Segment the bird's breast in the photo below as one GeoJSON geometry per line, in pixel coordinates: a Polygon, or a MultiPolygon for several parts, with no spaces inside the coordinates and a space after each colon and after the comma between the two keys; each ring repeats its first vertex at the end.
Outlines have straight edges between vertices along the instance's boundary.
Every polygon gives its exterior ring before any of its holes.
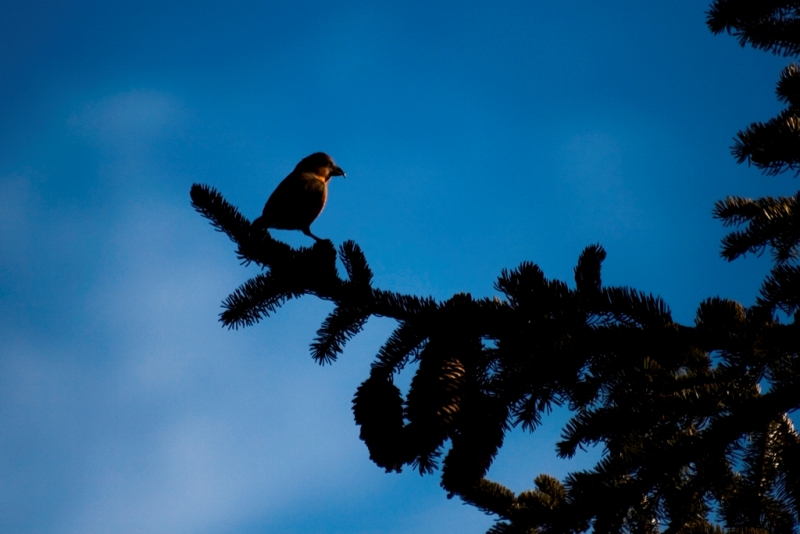
{"type": "Polygon", "coordinates": [[[309,215],[313,214],[314,219],[322,211],[327,199],[327,185],[325,179],[317,175],[313,175],[313,177],[308,178],[304,185],[304,196],[306,196],[307,202],[307,206],[309,210],[309,215]]]}

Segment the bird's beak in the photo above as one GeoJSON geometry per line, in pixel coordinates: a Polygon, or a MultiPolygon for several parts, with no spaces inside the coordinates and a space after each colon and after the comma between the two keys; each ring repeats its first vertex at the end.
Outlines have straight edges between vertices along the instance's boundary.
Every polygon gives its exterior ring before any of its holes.
{"type": "Polygon", "coordinates": [[[344,170],[339,167],[334,165],[334,166],[331,171],[331,176],[342,176],[346,178],[346,174],[344,170]]]}

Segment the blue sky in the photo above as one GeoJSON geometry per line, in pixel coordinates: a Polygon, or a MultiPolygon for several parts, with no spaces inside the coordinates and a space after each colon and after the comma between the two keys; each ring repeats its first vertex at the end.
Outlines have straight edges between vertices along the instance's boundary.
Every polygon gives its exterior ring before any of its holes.
{"type": "MultiPolygon", "coordinates": [[[[349,410],[351,397],[393,323],[374,319],[334,366],[317,367],[307,348],[329,305],[308,299],[290,303],[276,316],[252,328],[227,332],[216,321],[222,299],[257,270],[239,266],[230,243],[190,209],[188,191],[193,182],[212,184],[253,219],[278,181],[311,151],[328,151],[349,175],[332,183],[328,205],[312,229],[337,243],[353,238],[364,248],[381,288],[445,298],[460,290],[487,296],[501,270],[531,259],[550,277],[570,280],[579,252],[597,241],[608,250],[603,281],[660,294],[681,323],[690,324],[700,300],[716,294],[751,304],[769,264],[766,257],[726,263],[718,255],[724,229],[710,215],[714,201],[728,195],[794,194],[794,182],[736,165],[728,151],[737,130],[778,113],[773,87],[786,60],[739,47],[732,37],[711,35],[704,26],[706,1],[510,2],[72,2],[0,1],[0,384],[0,531],[26,533],[194,533],[319,532],[323,533],[484,532],[492,520],[455,500],[448,501],[435,476],[387,475],[370,463],[349,410]]],[[[520,492],[542,471],[559,476],[590,463],[591,454],[570,463],[556,460],[553,447],[563,413],[532,435],[512,432],[490,475],[520,492]]],[[[296,231],[275,233],[295,246],[310,243],[296,231]]]]}

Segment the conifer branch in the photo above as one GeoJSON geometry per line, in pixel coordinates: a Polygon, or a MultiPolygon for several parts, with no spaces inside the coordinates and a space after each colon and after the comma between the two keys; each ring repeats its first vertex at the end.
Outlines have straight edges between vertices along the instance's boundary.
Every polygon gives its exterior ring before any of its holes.
{"type": "Polygon", "coordinates": [[[333,363],[342,352],[345,343],[360,332],[367,320],[368,315],[358,308],[348,308],[338,305],[334,310],[324,321],[317,333],[317,337],[311,346],[312,358],[321,365],[333,363]]]}
{"type": "Polygon", "coordinates": [[[728,197],[723,201],[716,201],[714,211],[714,217],[722,220],[726,226],[735,226],[748,225],[745,229],[733,232],[724,238],[722,244],[722,256],[731,261],[750,252],[760,255],[768,246],[772,249],[774,260],[780,264],[797,258],[800,250],[800,193],[791,197],[766,197],[754,200],[738,197],[728,197]]]}
{"type": "Polygon", "coordinates": [[[780,79],[777,85],[776,91],[779,101],[786,103],[795,108],[800,108],[800,65],[793,63],[784,68],[780,75],[780,79]]]}
{"type": "MultiPolygon", "coordinates": [[[[423,473],[434,471],[447,439],[453,443],[442,464],[442,486],[450,493],[502,519],[495,527],[520,531],[548,529],[558,532],[623,528],[643,528],[655,517],[669,518],[674,526],[697,521],[677,511],[699,506],[696,496],[712,491],[704,474],[681,475],[688,465],[696,465],[705,458],[725,458],[726,451],[747,433],[763,427],[800,403],[796,364],[766,359],[749,373],[743,390],[739,372],[756,343],[766,348],[763,333],[771,318],[731,301],[710,299],[699,306],[695,327],[675,326],[667,305],[659,298],[625,287],[602,288],[600,268],[606,253],[597,245],[584,250],[575,269],[576,290],[557,280],[548,280],[532,262],[502,273],[495,286],[508,300],[476,299],[462,293],[445,302],[372,288],[372,274],[362,251],[351,241],[338,249],[348,277],[345,281],[336,273],[336,251],[328,241],[297,250],[275,240],[265,231],[256,232],[217,192],[200,186],[192,191],[195,207],[238,244],[237,256],[268,269],[241,286],[225,300],[222,323],[230,327],[249,326],[272,313],[288,299],[310,294],[333,302],[335,308],[322,325],[312,346],[312,356],[322,364],[334,361],[371,315],[398,319],[398,327],[378,353],[369,378],[358,388],[353,403],[354,416],[373,462],[391,472],[410,464],[423,473]],[[564,401],[579,410],[566,426],[558,454],[571,457],[581,447],[602,444],[610,454],[593,471],[568,477],[563,488],[544,478],[536,490],[515,496],[500,484],[484,479],[512,422],[532,431],[552,404],[564,401]],[[405,400],[391,379],[410,361],[420,361],[405,400]],[[753,380],[770,368],[776,389],[764,395],[755,393],[753,380]],[[705,350],[723,350],[724,363],[714,370],[705,350]],[[614,494],[617,504],[612,510],[596,506],[591,501],[614,494]]],[[[732,200],[718,210],[727,221],[773,220],[785,203],[732,200]]],[[[784,295],[794,270],[777,270],[763,297],[784,295]]],[[[798,342],[784,329],[770,325],[774,341],[769,350],[782,351],[798,342]]],[[[788,485],[774,506],[790,506],[794,495],[788,485]]]]}
{"type": "Polygon", "coordinates": [[[776,175],[786,171],[794,171],[800,173],[800,108],[791,106],[777,116],[765,122],[754,122],[744,130],[737,133],[735,144],[732,148],[732,153],[739,164],[749,162],[769,175],[776,175]]]}
{"type": "Polygon", "coordinates": [[[784,56],[800,54],[800,4],[795,0],[763,0],[758,2],[745,0],[715,0],[707,14],[707,24],[712,33],[718,34],[724,31],[737,37],[742,47],[749,44],[758,49],[784,56]]]}
{"type": "Polygon", "coordinates": [[[250,326],[258,322],[261,318],[266,317],[273,313],[289,299],[298,297],[305,292],[302,288],[291,288],[281,281],[277,280],[272,272],[258,275],[241,286],[225,299],[223,306],[226,310],[220,314],[220,321],[229,328],[239,329],[239,327],[250,326]]]}
{"type": "MultiPolygon", "coordinates": [[[[390,317],[400,323],[378,353],[368,376],[353,397],[353,414],[373,462],[390,472],[411,464],[422,473],[433,472],[448,440],[452,443],[442,465],[441,484],[447,492],[499,519],[489,533],[634,532],[652,534],[659,532],[722,534],[723,528],[708,521],[716,501],[727,533],[794,532],[800,523],[800,440],[786,414],[800,407],[800,337],[796,320],[800,314],[800,272],[797,265],[800,242],[799,196],[751,200],[732,196],[716,204],[713,216],[738,229],[724,238],[722,255],[729,260],[770,249],[776,264],[763,284],[756,306],[746,308],[733,301],[711,297],[699,305],[694,327],[674,324],[669,307],[659,298],[628,287],[602,287],[601,265],[607,254],[599,244],[584,249],[575,268],[575,290],[558,280],[548,280],[540,268],[531,262],[503,271],[494,286],[506,299],[476,299],[461,293],[444,302],[374,288],[372,272],[360,247],[349,240],[337,249],[347,279],[336,271],[337,250],[326,240],[296,250],[274,239],[266,230],[256,229],[212,187],[193,185],[192,206],[237,245],[236,256],[244,263],[257,263],[264,271],[238,288],[224,301],[221,322],[230,328],[253,325],[291,299],[308,294],[335,304],[310,348],[318,363],[332,363],[371,316],[390,317]],[[563,483],[543,475],[536,478],[535,489],[517,494],[485,477],[512,424],[533,432],[552,405],[565,403],[573,410],[556,450],[561,457],[572,457],[579,449],[599,444],[606,453],[592,470],[569,474],[563,483]],[[419,361],[406,398],[393,383],[394,375],[419,361]],[[773,317],[776,308],[794,316],[794,323],[782,324],[773,317]],[[763,394],[757,386],[765,380],[770,388],[763,394]]],[[[776,95],[790,106],[777,117],[739,132],[733,152],[739,163],[748,162],[770,174],[800,169],[800,67],[792,64],[782,71],[776,95]]],[[[782,1],[718,0],[712,4],[707,23],[714,33],[726,31],[738,37],[741,44],[788,55],[800,53],[799,3],[782,1]]]]}

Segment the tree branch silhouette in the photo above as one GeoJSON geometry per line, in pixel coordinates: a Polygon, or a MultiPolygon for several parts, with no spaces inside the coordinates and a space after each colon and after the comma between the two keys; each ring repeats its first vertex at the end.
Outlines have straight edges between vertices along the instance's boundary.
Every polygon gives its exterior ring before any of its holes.
{"type": "MultiPolygon", "coordinates": [[[[693,326],[677,324],[662,299],[627,287],[605,287],[600,272],[606,253],[600,245],[587,246],[577,260],[573,288],[563,281],[547,279],[541,269],[530,261],[500,274],[494,287],[504,298],[475,298],[463,292],[443,301],[375,288],[366,256],[351,240],[337,248],[328,240],[295,250],[249,222],[212,187],[196,184],[191,189],[192,206],[235,243],[238,260],[259,265],[265,270],[238,288],[224,302],[221,323],[230,328],[250,326],[276,312],[286,301],[308,295],[332,302],[335,308],[323,322],[310,348],[313,359],[322,365],[333,363],[372,315],[395,319],[398,326],[377,353],[368,376],[354,394],[353,412],[371,459],[388,472],[410,467],[425,475],[440,470],[444,491],[499,519],[488,533],[640,532],[760,532],[795,533],[800,525],[800,438],[787,414],[800,408],[800,266],[800,196],[752,200],[732,197],[717,203],[713,214],[726,225],[740,227],[722,241],[722,256],[729,260],[769,249],[775,264],[753,307],[713,296],[699,305],[693,326]],[[533,489],[518,494],[485,477],[509,430],[517,425],[533,433],[554,405],[566,405],[572,412],[557,446],[557,455],[570,459],[580,449],[599,444],[605,453],[592,469],[570,473],[563,482],[544,474],[535,477],[533,489]],[[393,379],[411,363],[419,363],[404,398],[393,379]],[[337,272],[337,256],[346,272],[337,272]],[[778,310],[790,316],[782,322],[778,310]]],[[[707,24],[714,33],[730,32],[743,43],[786,56],[800,54],[800,3],[783,1],[719,0],[712,3],[707,24]]],[[[770,175],[799,168],[798,115],[800,69],[790,65],[781,75],[777,94],[789,107],[775,119],[752,125],[739,135],[732,152],[739,162],[749,161],[770,175]]]]}

